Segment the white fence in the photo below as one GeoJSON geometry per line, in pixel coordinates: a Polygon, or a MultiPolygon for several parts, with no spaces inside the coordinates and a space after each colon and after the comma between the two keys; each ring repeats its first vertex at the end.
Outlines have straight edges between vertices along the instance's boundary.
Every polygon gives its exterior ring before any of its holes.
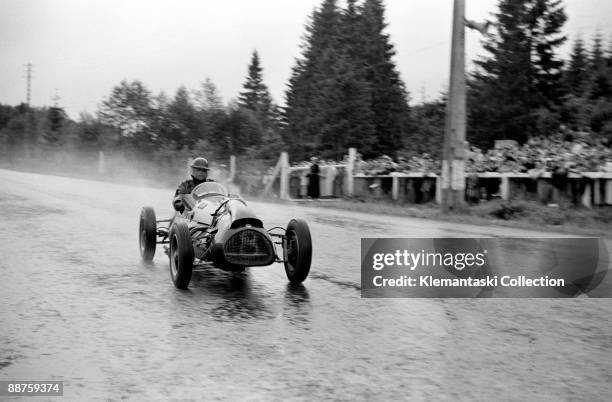
{"type": "MultiPolygon", "coordinates": [[[[343,164],[324,165],[320,167],[320,197],[369,197],[399,201],[410,201],[411,188],[416,184],[422,185],[419,202],[435,201],[440,204],[441,192],[441,179],[437,174],[415,172],[409,173],[391,173],[387,175],[374,175],[354,174],[356,149],[350,148],[348,162],[343,164]]],[[[520,196],[525,190],[528,184],[537,190],[530,192],[541,201],[545,202],[552,192],[551,173],[547,171],[536,176],[525,173],[509,173],[486,172],[466,176],[466,181],[475,176],[483,182],[497,181],[498,187],[497,196],[505,200],[520,196]]],[[[612,205],[612,172],[585,172],[580,174],[570,173],[567,178],[568,187],[566,193],[579,191],[580,203],[588,208],[594,205],[612,205]]],[[[270,193],[276,178],[280,178],[280,188],[279,195],[281,199],[305,198],[308,181],[309,166],[290,167],[287,153],[282,153],[274,171],[267,181],[266,192],[270,193]]]]}
{"type": "MultiPolygon", "coordinates": [[[[392,200],[397,201],[401,199],[402,182],[417,179],[426,179],[434,182],[435,193],[434,198],[436,203],[440,203],[441,191],[441,181],[439,176],[434,174],[414,173],[390,173],[392,174],[375,176],[359,175],[353,176],[353,180],[362,180],[367,182],[368,186],[355,186],[361,190],[358,195],[366,195],[381,196],[385,191],[380,189],[384,189],[383,180],[391,180],[389,195],[392,200]],[[364,192],[363,188],[371,188],[372,191],[364,192]]],[[[586,172],[581,174],[569,173],[568,178],[568,184],[572,186],[572,181],[582,180],[580,199],[581,204],[587,207],[595,205],[612,205],[612,172],[586,172]]],[[[535,177],[526,173],[505,173],[487,172],[474,175],[480,179],[499,179],[499,190],[498,194],[501,199],[507,200],[517,196],[519,183],[531,180],[535,182],[536,191],[534,195],[541,201],[545,201],[547,190],[552,190],[551,173],[547,172],[535,177]]]]}

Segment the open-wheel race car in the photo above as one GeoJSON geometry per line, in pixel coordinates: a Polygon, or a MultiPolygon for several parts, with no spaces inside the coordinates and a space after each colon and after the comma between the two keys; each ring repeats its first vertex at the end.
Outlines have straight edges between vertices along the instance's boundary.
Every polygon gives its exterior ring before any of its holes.
{"type": "Polygon", "coordinates": [[[287,277],[291,283],[297,284],[303,282],[309,274],[312,254],[312,245],[310,231],[306,221],[299,219],[291,219],[286,228],[278,227],[265,229],[262,221],[258,218],[241,198],[228,195],[226,188],[218,182],[204,182],[194,188],[191,194],[182,195],[184,210],[176,213],[171,219],[157,220],[154,209],[150,207],[143,207],[140,214],[139,231],[139,243],[141,256],[144,261],[151,262],[155,254],[157,244],[164,244],[164,248],[169,257],[170,272],[173,283],[177,288],[184,289],[188,287],[194,269],[207,266],[212,266],[228,271],[240,272],[249,267],[270,265],[276,262],[283,262],[287,277]]]}

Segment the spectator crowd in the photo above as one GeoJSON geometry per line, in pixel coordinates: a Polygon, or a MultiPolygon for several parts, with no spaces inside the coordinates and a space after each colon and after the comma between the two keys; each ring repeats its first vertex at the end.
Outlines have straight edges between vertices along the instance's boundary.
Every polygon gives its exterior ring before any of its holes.
{"type": "MultiPolygon", "coordinates": [[[[521,146],[512,141],[502,142],[495,148],[485,151],[473,146],[469,147],[466,157],[466,173],[499,172],[527,173],[532,171],[551,172],[558,168],[562,168],[572,173],[612,171],[612,150],[609,143],[604,139],[593,139],[586,135],[574,137],[570,135],[563,136],[559,134],[548,137],[533,137],[521,146]]],[[[439,174],[441,170],[441,162],[425,153],[419,156],[405,157],[399,157],[396,163],[390,156],[382,156],[375,159],[364,161],[359,158],[356,164],[356,173],[367,175],[384,175],[394,172],[406,173],[410,172],[429,173],[439,174]]]]}

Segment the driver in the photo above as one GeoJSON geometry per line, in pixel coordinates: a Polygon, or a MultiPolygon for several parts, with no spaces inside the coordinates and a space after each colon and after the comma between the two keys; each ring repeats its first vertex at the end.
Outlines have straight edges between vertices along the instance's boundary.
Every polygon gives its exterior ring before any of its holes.
{"type": "Polygon", "coordinates": [[[200,157],[196,157],[190,164],[190,174],[192,179],[180,183],[175,193],[175,197],[173,201],[174,209],[182,213],[185,209],[181,195],[190,194],[195,187],[200,184],[207,181],[215,181],[207,178],[209,168],[207,159],[200,157]]]}

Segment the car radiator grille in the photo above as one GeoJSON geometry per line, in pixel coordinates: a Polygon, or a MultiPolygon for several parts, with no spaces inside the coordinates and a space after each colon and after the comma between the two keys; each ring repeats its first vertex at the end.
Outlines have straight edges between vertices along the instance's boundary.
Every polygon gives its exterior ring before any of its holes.
{"type": "Polygon", "coordinates": [[[235,234],[225,242],[224,249],[224,253],[227,261],[232,264],[241,265],[251,265],[266,264],[270,262],[273,251],[269,240],[261,233],[255,230],[248,229],[244,229],[235,234]]]}

